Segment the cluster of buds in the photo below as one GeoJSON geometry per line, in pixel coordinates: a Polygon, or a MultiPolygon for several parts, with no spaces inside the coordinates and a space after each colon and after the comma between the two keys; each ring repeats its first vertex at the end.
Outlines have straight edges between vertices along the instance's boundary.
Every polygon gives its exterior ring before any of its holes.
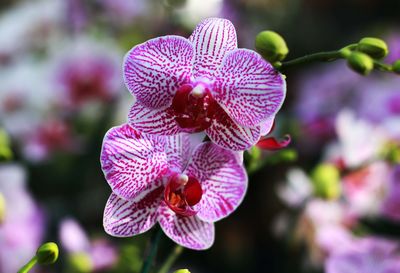
{"type": "Polygon", "coordinates": [[[338,59],[346,59],[349,67],[356,72],[362,75],[367,75],[374,69],[400,74],[400,60],[395,61],[393,64],[387,64],[380,61],[389,54],[387,43],[381,39],[373,37],[367,37],[363,38],[357,43],[349,45],[339,50],[335,51],[312,54],[286,62],[282,62],[286,57],[289,52],[286,42],[282,36],[275,32],[271,31],[262,31],[257,35],[255,43],[256,50],[262,55],[264,59],[270,62],[276,69],[281,70],[291,65],[305,63],[315,61],[332,61],[338,59]]]}

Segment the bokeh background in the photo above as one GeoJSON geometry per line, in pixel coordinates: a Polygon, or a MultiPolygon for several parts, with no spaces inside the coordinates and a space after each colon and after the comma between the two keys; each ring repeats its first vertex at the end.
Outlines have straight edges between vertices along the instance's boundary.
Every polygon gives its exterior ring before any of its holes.
{"type": "MultiPolygon", "coordinates": [[[[188,37],[196,24],[204,17],[223,17],[231,20],[236,28],[240,47],[254,49],[254,40],[258,32],[269,29],[279,32],[286,40],[290,50],[288,59],[315,52],[338,49],[365,36],[376,36],[387,40],[391,52],[385,61],[390,63],[400,58],[400,2],[392,0],[92,0],[42,0],[30,1],[2,0],[0,4],[0,201],[0,273],[16,272],[32,256],[39,245],[46,241],[56,241],[60,247],[60,260],[53,266],[36,268],[36,272],[139,272],[151,232],[132,238],[122,239],[109,237],[102,228],[102,215],[110,190],[100,168],[99,155],[104,134],[111,127],[125,122],[128,110],[134,99],[124,86],[121,69],[124,54],[132,47],[154,37],[172,34],[188,37]]],[[[250,179],[250,186],[244,202],[234,214],[216,225],[216,242],[210,250],[202,252],[186,250],[173,268],[188,268],[194,273],[268,272],[273,273],[332,272],[336,264],[351,264],[357,259],[377,265],[376,272],[400,272],[400,257],[398,253],[400,230],[400,83],[400,76],[379,72],[363,77],[350,70],[342,60],[334,63],[309,65],[287,70],[287,99],[277,118],[273,135],[280,137],[290,133],[293,142],[286,150],[267,152],[254,148],[245,157],[250,179]]],[[[173,243],[164,236],[157,258],[157,266],[173,250],[173,243]]]]}

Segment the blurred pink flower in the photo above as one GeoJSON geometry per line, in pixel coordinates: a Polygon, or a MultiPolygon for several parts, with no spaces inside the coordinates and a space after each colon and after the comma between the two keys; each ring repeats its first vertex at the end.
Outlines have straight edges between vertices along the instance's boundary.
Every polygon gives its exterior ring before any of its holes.
{"type": "Polygon", "coordinates": [[[119,63],[119,51],[111,45],[94,41],[88,38],[80,37],[70,44],[59,50],[58,55],[54,57],[55,61],[56,81],[55,89],[61,89],[62,93],[59,99],[59,104],[75,109],[94,101],[108,102],[115,98],[121,90],[120,74],[121,70],[119,63]]]}
{"type": "Polygon", "coordinates": [[[357,217],[362,217],[376,215],[381,211],[381,208],[384,197],[388,189],[389,180],[391,169],[387,163],[381,161],[379,162],[375,162],[360,170],[355,171],[347,175],[343,179],[343,194],[348,206],[349,212],[354,214],[357,217]]]}
{"type": "Polygon", "coordinates": [[[394,221],[396,221],[400,222],[400,165],[397,165],[392,168],[390,175],[388,188],[387,193],[385,197],[382,208],[382,215],[394,221]]]}
{"type": "Polygon", "coordinates": [[[177,243],[188,248],[200,250],[209,248],[213,244],[214,238],[214,223],[232,213],[239,205],[244,197],[247,187],[247,175],[242,163],[234,152],[223,149],[209,142],[203,143],[192,149],[191,139],[189,135],[181,134],[169,137],[140,134],[128,125],[123,125],[112,129],[105,135],[101,157],[102,168],[106,178],[113,191],[107,203],[104,214],[104,225],[106,232],[114,236],[123,237],[133,236],[147,231],[158,222],[167,236],[177,243]]]}
{"type": "Polygon", "coordinates": [[[108,241],[102,238],[91,240],[88,237],[86,233],[78,223],[74,219],[70,218],[65,218],[61,223],[59,233],[60,240],[62,247],[66,250],[68,254],[85,254],[89,257],[91,264],[91,271],[103,270],[112,267],[116,263],[118,258],[117,251],[116,247],[114,246],[108,241]]]}
{"type": "Polygon", "coordinates": [[[78,142],[76,138],[72,134],[70,126],[66,122],[59,120],[54,119],[50,120],[45,120],[35,129],[33,133],[24,139],[23,149],[24,157],[34,162],[38,162],[48,160],[55,152],[66,151],[72,152],[73,151],[77,151],[78,146],[78,142]]]}
{"type": "Polygon", "coordinates": [[[32,198],[26,188],[26,175],[25,171],[21,166],[12,164],[0,164],[0,193],[4,196],[6,209],[4,222],[0,224],[0,273],[17,272],[19,268],[23,266],[26,262],[30,260],[42,242],[45,225],[44,214],[32,198]]]}
{"type": "Polygon", "coordinates": [[[237,151],[249,148],[260,139],[262,127],[267,121],[269,124],[282,105],[286,91],[286,84],[283,76],[277,71],[256,52],[245,49],[238,49],[235,29],[231,22],[224,19],[210,18],[202,21],[195,29],[189,39],[178,36],[166,36],[153,39],[136,46],[127,53],[124,63],[124,77],[126,86],[137,99],[129,114],[129,124],[144,133],[163,135],[175,135],[181,132],[197,132],[204,131],[214,143],[228,149],[237,151]]]}
{"type": "Polygon", "coordinates": [[[371,237],[354,240],[353,244],[347,248],[347,249],[332,255],[326,260],[325,265],[326,273],[395,273],[400,272],[400,263],[399,246],[397,242],[371,237]]]}

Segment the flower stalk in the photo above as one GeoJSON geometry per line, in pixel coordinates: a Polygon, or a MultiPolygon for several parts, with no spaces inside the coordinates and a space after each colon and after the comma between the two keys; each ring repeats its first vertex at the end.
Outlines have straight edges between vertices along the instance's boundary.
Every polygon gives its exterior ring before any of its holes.
{"type": "Polygon", "coordinates": [[[176,245],[174,249],[165,261],[158,272],[159,273],[168,273],[170,269],[179,257],[183,251],[184,249],[182,246],[178,245],[176,245]]]}
{"type": "Polygon", "coordinates": [[[148,273],[150,270],[157,252],[160,240],[161,240],[162,234],[162,230],[158,225],[155,229],[155,230],[150,241],[150,248],[146,259],[143,264],[142,269],[141,267],[140,273],[148,273]]]}

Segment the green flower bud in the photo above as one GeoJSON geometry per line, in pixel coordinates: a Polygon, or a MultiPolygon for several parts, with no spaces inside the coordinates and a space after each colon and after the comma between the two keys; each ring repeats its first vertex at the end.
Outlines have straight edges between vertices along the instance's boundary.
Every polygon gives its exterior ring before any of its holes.
{"type": "Polygon", "coordinates": [[[175,273],[189,273],[191,272],[187,269],[180,269],[174,272],[175,273]]]}
{"type": "Polygon", "coordinates": [[[400,74],[400,60],[398,60],[394,62],[392,66],[393,73],[394,71],[396,74],[400,74]]]}
{"type": "Polygon", "coordinates": [[[83,253],[75,253],[69,256],[68,260],[70,269],[69,271],[71,272],[78,273],[88,273],[93,271],[93,266],[91,258],[87,254],[82,252],[83,253]]]}
{"type": "Polygon", "coordinates": [[[5,219],[6,209],[6,204],[4,196],[3,196],[0,191],[0,224],[2,224],[3,223],[5,219]]]}
{"type": "Polygon", "coordinates": [[[382,156],[384,160],[388,161],[391,163],[396,164],[400,164],[400,146],[398,143],[394,142],[387,142],[383,147],[381,151],[380,150],[380,155],[382,156]]]}
{"type": "Polygon", "coordinates": [[[357,50],[366,54],[373,58],[378,59],[380,59],[384,57],[388,54],[388,48],[386,43],[382,40],[377,38],[370,37],[366,37],[362,39],[361,39],[358,44],[357,46],[357,50]]]}
{"type": "Polygon", "coordinates": [[[361,52],[357,52],[355,51],[350,54],[347,59],[349,67],[350,67],[355,71],[360,74],[364,75],[368,75],[373,69],[374,65],[372,58],[366,54],[361,52]]]}
{"type": "Polygon", "coordinates": [[[59,250],[57,244],[56,244],[52,242],[49,242],[44,244],[39,247],[36,253],[37,262],[43,265],[52,264],[56,262],[58,258],[59,250]]]}
{"type": "Polygon", "coordinates": [[[311,176],[313,182],[315,194],[320,197],[331,200],[335,200],[339,197],[341,193],[340,180],[340,174],[338,169],[334,165],[330,164],[321,164],[314,169],[311,176]]]}
{"type": "Polygon", "coordinates": [[[287,55],[289,51],[285,41],[278,33],[271,31],[264,31],[259,33],[256,37],[255,46],[257,51],[267,60],[271,63],[275,63],[283,60],[287,55]]]}

